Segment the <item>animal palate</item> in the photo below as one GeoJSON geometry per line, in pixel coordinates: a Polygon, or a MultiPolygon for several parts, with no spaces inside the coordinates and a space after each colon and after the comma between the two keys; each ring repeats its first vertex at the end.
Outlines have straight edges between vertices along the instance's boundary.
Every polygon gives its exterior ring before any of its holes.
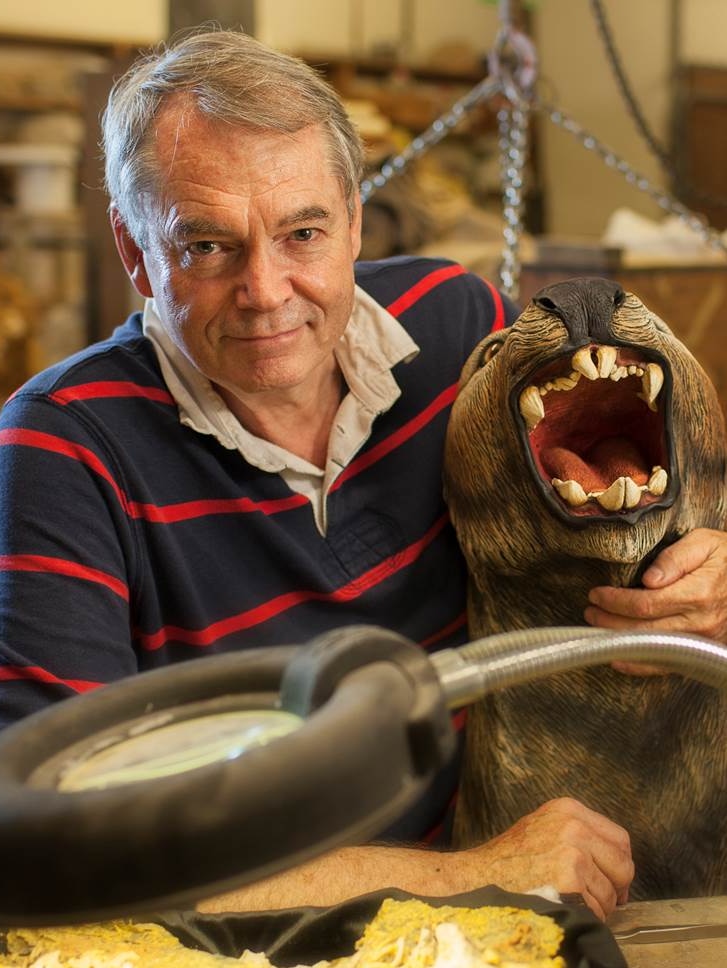
{"type": "Polygon", "coordinates": [[[649,358],[635,348],[590,343],[547,362],[528,375],[525,388],[518,392],[518,408],[531,465],[546,489],[553,488],[567,513],[577,516],[643,510],[665,496],[669,481],[669,450],[665,416],[668,406],[668,390],[664,388],[668,365],[664,359],[649,358]]]}

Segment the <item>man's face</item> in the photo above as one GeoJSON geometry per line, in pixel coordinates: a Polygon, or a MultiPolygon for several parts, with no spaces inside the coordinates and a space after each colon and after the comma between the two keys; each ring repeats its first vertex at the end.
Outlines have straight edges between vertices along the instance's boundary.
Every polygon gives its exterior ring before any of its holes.
{"type": "Polygon", "coordinates": [[[197,368],[222,389],[243,400],[259,392],[285,393],[302,386],[313,386],[335,365],[332,350],[348,322],[353,300],[353,263],[360,249],[360,205],[357,199],[354,217],[350,218],[340,181],[333,173],[323,130],[315,124],[292,134],[258,131],[209,121],[192,112],[182,114],[171,106],[158,120],[156,146],[162,198],[148,204],[149,220],[148,243],[141,252],[119,223],[115,225],[120,251],[137,289],[144,296],[153,295],[162,321],[170,336],[197,368]]]}

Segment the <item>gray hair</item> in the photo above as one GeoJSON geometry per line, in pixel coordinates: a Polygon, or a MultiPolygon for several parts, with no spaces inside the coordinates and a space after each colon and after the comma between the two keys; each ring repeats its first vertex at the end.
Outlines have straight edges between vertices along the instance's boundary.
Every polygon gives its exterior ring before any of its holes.
{"type": "Polygon", "coordinates": [[[312,68],[299,59],[273,50],[240,31],[216,29],[197,31],[160,46],[141,58],[114,84],[102,120],[103,143],[106,165],[106,185],[110,198],[135,241],[143,247],[147,242],[144,196],[161,190],[154,149],[154,121],[170,97],[181,94],[189,96],[196,109],[208,118],[234,124],[291,133],[318,122],[327,134],[333,170],[340,179],[351,215],[363,170],[363,147],[358,134],[334,89],[312,68]]]}

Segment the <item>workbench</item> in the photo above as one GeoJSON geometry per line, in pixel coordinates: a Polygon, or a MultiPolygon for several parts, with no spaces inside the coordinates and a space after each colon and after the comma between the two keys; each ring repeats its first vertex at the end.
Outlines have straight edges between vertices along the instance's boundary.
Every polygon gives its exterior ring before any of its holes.
{"type": "MultiPolygon", "coordinates": [[[[630,968],[727,968],[727,896],[714,897],[628,903],[610,916],[607,924],[617,938],[630,968]],[[722,937],[704,938],[705,930],[695,930],[693,938],[669,939],[655,935],[652,940],[636,943],[636,939],[619,939],[620,935],[639,928],[681,925],[722,925],[722,937]]],[[[642,939],[651,937],[645,934],[642,939]]]]}

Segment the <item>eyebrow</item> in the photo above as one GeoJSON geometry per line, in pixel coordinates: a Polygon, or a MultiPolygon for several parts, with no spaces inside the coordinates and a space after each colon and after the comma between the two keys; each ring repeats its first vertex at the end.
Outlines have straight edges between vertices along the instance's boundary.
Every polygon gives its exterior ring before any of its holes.
{"type": "MultiPolygon", "coordinates": [[[[172,238],[183,240],[196,236],[210,235],[211,236],[237,234],[231,228],[210,219],[192,217],[188,218],[181,218],[175,222],[170,233],[172,238]]],[[[331,214],[328,209],[318,206],[307,206],[282,217],[277,224],[278,229],[307,223],[313,221],[318,222],[330,219],[331,214]]]]}

